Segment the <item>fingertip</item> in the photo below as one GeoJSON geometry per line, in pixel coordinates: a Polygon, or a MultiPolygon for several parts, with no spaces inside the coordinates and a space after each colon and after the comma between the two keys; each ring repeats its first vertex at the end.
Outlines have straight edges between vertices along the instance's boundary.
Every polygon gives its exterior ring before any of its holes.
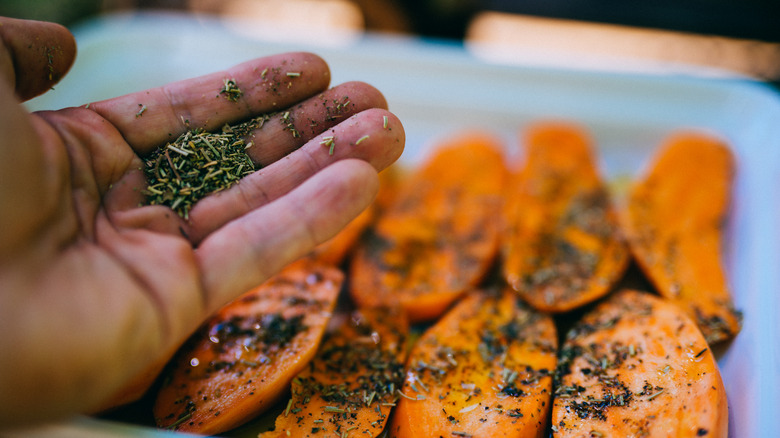
{"type": "Polygon", "coordinates": [[[327,89],[330,84],[331,78],[330,68],[327,62],[320,56],[311,52],[302,51],[284,53],[254,60],[267,65],[269,60],[276,60],[277,69],[279,69],[290,79],[294,79],[297,81],[305,81],[308,85],[307,89],[318,92],[327,89]],[[299,72],[301,76],[296,76],[299,72]]]}
{"type": "Polygon", "coordinates": [[[379,188],[379,179],[377,169],[369,163],[364,160],[355,158],[348,158],[335,162],[321,171],[330,173],[335,177],[338,175],[345,175],[349,178],[344,184],[352,184],[363,188],[362,196],[364,205],[355,212],[355,215],[359,214],[373,200],[377,193],[379,188]]]}
{"type": "Polygon", "coordinates": [[[353,154],[357,158],[361,158],[372,164],[376,171],[380,171],[389,166],[399,159],[405,147],[405,131],[401,121],[396,115],[385,109],[373,108],[364,111],[352,117],[352,122],[343,127],[344,137],[353,138],[353,147],[349,149],[348,153],[353,154]]]}
{"type": "Polygon", "coordinates": [[[390,160],[388,166],[400,158],[405,148],[406,138],[405,130],[402,122],[396,115],[389,111],[383,111],[381,115],[383,123],[383,130],[385,130],[392,134],[388,140],[390,148],[389,156],[390,160]]]}
{"type": "Polygon", "coordinates": [[[293,55],[299,56],[304,64],[311,64],[315,66],[317,71],[321,71],[322,76],[328,78],[328,85],[330,82],[331,74],[329,65],[328,65],[327,61],[320,56],[314,53],[305,51],[303,52],[297,52],[293,55]]]}
{"type": "Polygon", "coordinates": [[[9,52],[12,70],[2,69],[5,75],[11,74],[11,83],[15,85],[16,94],[22,101],[26,101],[47,91],[62,79],[72,66],[76,55],[76,42],[74,37],[68,29],[59,24],[40,21],[15,19],[0,17],[0,37],[5,48],[9,52]]]}
{"type": "Polygon", "coordinates": [[[343,97],[346,98],[357,107],[366,108],[372,108],[387,109],[388,105],[387,101],[383,94],[375,87],[367,83],[360,81],[351,81],[340,84],[338,87],[343,97]]]}
{"type": "Polygon", "coordinates": [[[379,189],[379,183],[378,170],[370,163],[360,158],[346,158],[337,161],[325,167],[310,178],[309,183],[320,188],[313,197],[322,208],[328,210],[327,214],[313,218],[315,225],[314,230],[321,230],[323,233],[314,233],[315,240],[319,243],[328,239],[367,207],[375,198],[379,189]]]}
{"type": "Polygon", "coordinates": [[[402,122],[396,115],[389,111],[385,110],[376,109],[370,110],[371,118],[380,125],[375,129],[381,134],[378,147],[382,148],[379,160],[375,161],[375,166],[377,171],[381,171],[392,164],[400,158],[404,150],[406,141],[405,132],[402,122]]]}

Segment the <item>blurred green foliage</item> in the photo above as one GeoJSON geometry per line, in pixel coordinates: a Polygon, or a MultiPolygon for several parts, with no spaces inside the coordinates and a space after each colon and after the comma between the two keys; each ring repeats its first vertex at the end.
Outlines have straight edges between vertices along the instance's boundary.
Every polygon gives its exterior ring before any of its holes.
{"type": "Polygon", "coordinates": [[[29,19],[54,22],[62,24],[67,26],[94,15],[101,11],[104,3],[104,0],[0,0],[0,16],[29,19]]]}

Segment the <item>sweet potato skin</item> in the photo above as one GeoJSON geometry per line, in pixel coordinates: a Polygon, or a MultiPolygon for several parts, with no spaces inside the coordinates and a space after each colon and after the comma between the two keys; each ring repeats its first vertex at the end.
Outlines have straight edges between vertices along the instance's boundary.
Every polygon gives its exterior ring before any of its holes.
{"type": "Polygon", "coordinates": [[[505,210],[507,231],[502,245],[503,273],[507,283],[535,308],[547,312],[567,312],[604,296],[622,276],[628,266],[629,254],[619,228],[617,212],[613,206],[607,189],[600,177],[589,137],[582,127],[570,124],[549,122],[532,125],[527,131],[524,143],[525,162],[508,193],[508,202],[505,210]]]}
{"type": "Polygon", "coordinates": [[[726,437],[728,433],[728,418],[726,394],[717,365],[708,345],[693,321],[673,303],[648,293],[625,289],[613,295],[590,312],[569,332],[560,354],[552,416],[553,437],[623,437],[630,436],[653,437],[726,437]]]}
{"type": "Polygon", "coordinates": [[[337,268],[304,259],[291,265],[259,287],[248,292],[224,307],[194,335],[177,354],[155,401],[153,411],[158,427],[205,434],[216,434],[235,428],[264,411],[288,391],[290,381],[314,356],[331,316],[344,276],[337,268]]]}
{"type": "Polygon", "coordinates": [[[373,437],[380,435],[384,429],[397,395],[394,390],[402,385],[404,374],[403,365],[406,354],[406,340],[408,333],[408,325],[400,309],[373,308],[353,311],[345,317],[337,330],[328,334],[314,360],[292,381],[292,397],[283,414],[277,417],[274,430],[260,435],[260,438],[288,437],[319,437],[329,434],[352,436],[373,437]]]}
{"type": "Polygon", "coordinates": [[[353,301],[361,308],[381,305],[392,306],[399,302],[412,323],[436,319],[459,297],[482,280],[497,254],[503,189],[507,172],[500,142],[487,134],[465,133],[439,146],[433,155],[404,182],[397,196],[359,246],[351,265],[350,290],[353,301]]]}
{"type": "Polygon", "coordinates": [[[556,364],[557,339],[554,323],[550,317],[533,311],[510,289],[500,294],[472,293],[466,296],[415,343],[408,360],[406,377],[388,434],[393,437],[456,436],[485,437],[513,437],[542,436],[549,417],[552,382],[551,376],[556,364]]]}
{"type": "Polygon", "coordinates": [[[641,268],[660,294],[681,306],[696,322],[708,342],[712,344],[732,338],[740,331],[741,314],[735,310],[723,263],[723,246],[724,226],[728,213],[735,166],[735,159],[729,148],[719,140],[702,134],[680,133],[666,141],[656,153],[655,159],[646,175],[637,181],[631,189],[621,215],[631,251],[641,268]]]}

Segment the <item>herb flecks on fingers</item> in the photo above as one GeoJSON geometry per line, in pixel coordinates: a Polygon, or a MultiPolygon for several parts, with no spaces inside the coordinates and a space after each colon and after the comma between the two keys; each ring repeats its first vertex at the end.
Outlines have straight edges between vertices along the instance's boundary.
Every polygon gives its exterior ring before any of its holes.
{"type": "Polygon", "coordinates": [[[243,94],[243,91],[239,88],[235,79],[224,79],[224,84],[222,88],[219,93],[220,95],[224,95],[226,99],[232,102],[237,102],[243,94]]]}

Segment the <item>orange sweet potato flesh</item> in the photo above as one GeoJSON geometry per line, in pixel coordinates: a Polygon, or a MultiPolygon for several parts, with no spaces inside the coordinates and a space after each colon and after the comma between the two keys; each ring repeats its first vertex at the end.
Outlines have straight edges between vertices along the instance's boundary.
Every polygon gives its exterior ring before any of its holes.
{"type": "Polygon", "coordinates": [[[260,438],[343,436],[375,437],[382,433],[397,395],[396,391],[403,382],[404,374],[403,364],[406,356],[406,338],[408,334],[408,324],[400,312],[384,308],[355,310],[334,333],[329,333],[315,359],[292,381],[292,397],[283,413],[277,417],[274,431],[261,434],[260,438]]]}
{"type": "Polygon", "coordinates": [[[305,259],[291,265],[259,287],[250,291],[222,309],[195,334],[177,354],[155,401],[153,411],[158,427],[203,434],[217,434],[236,427],[258,415],[278,401],[288,391],[291,380],[314,357],[331,316],[343,279],[343,274],[335,268],[305,259]]]}
{"type": "Polygon", "coordinates": [[[525,164],[517,178],[516,186],[508,190],[507,217],[507,231],[502,248],[504,276],[508,284],[536,309],[548,312],[566,312],[593,301],[605,295],[622,276],[629,262],[629,253],[620,233],[616,209],[612,206],[608,192],[599,174],[588,134],[578,126],[552,122],[536,124],[529,129],[524,142],[525,164]]]}
{"type": "Polygon", "coordinates": [[[556,377],[556,386],[552,417],[553,437],[702,437],[726,437],[728,433],[728,414],[726,394],[713,354],[693,321],[676,305],[658,296],[627,289],[617,293],[591,311],[569,333],[561,351],[556,377]]]}
{"type": "Polygon", "coordinates": [[[476,293],[468,295],[416,341],[407,361],[407,375],[389,431],[390,437],[542,437],[549,418],[552,386],[552,375],[556,365],[557,336],[552,318],[531,309],[512,290],[498,294],[476,293]]]}
{"type": "Polygon", "coordinates": [[[404,181],[396,196],[358,247],[351,265],[350,290],[353,301],[360,307],[401,305],[412,323],[436,319],[460,296],[483,279],[497,253],[502,195],[507,171],[504,163],[502,146],[495,138],[481,133],[465,133],[440,145],[426,161],[404,181]]]}
{"type": "Polygon", "coordinates": [[[668,140],[657,153],[648,173],[631,188],[623,212],[623,221],[630,248],[639,265],[661,295],[680,305],[696,322],[710,344],[733,338],[740,330],[741,316],[734,308],[723,264],[723,228],[728,213],[735,163],[730,149],[720,141],[703,135],[690,133],[678,135],[668,140]]]}

